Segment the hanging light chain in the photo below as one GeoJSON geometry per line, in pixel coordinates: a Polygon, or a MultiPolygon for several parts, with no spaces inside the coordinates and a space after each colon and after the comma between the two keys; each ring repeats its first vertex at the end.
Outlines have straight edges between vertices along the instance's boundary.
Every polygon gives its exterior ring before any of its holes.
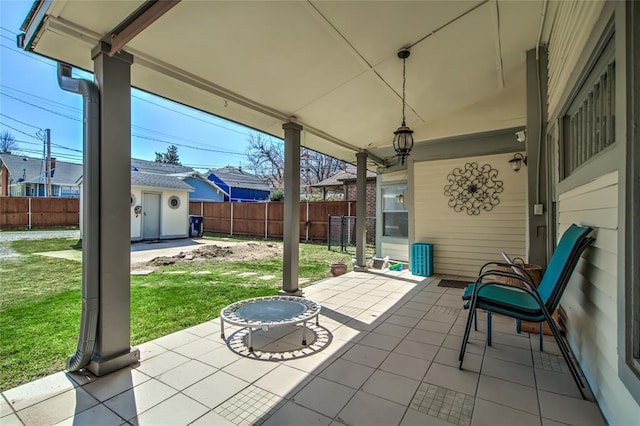
{"type": "Polygon", "coordinates": [[[405,103],[406,83],[406,58],[403,58],[403,76],[402,97],[402,126],[406,126],[405,119],[405,103]]]}

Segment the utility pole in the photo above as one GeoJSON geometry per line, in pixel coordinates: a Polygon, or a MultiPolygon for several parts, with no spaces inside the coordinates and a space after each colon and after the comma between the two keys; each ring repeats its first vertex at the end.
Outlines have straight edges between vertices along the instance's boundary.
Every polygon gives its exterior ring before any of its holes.
{"type": "Polygon", "coordinates": [[[46,197],[51,197],[52,193],[51,182],[51,133],[50,129],[45,129],[45,139],[47,146],[46,169],[46,197]]]}

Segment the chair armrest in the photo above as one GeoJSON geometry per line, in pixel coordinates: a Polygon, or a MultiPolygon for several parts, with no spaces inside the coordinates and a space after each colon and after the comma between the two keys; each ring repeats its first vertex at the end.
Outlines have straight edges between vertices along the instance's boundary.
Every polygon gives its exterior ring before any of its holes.
{"type": "Polygon", "coordinates": [[[516,284],[506,283],[500,283],[509,286],[522,288],[523,287],[530,289],[535,289],[535,284],[534,286],[532,279],[530,282],[528,279],[517,273],[503,270],[487,270],[482,276],[498,276],[515,279],[515,280],[520,281],[523,285],[521,286],[516,284]]]}
{"type": "Polygon", "coordinates": [[[471,300],[471,305],[474,306],[479,290],[483,287],[488,285],[509,288],[517,288],[531,295],[540,306],[544,308],[544,304],[536,288],[528,283],[526,281],[523,277],[517,274],[503,271],[488,271],[478,277],[475,283],[471,300]],[[489,276],[496,276],[494,275],[504,276],[517,279],[522,281],[525,287],[521,287],[508,284],[492,282],[483,282],[482,279],[489,276]]]}
{"type": "Polygon", "coordinates": [[[533,279],[526,269],[521,266],[517,264],[513,263],[498,262],[492,261],[484,264],[480,269],[479,276],[487,273],[489,271],[485,271],[485,268],[489,266],[499,266],[511,269],[514,272],[510,272],[500,270],[492,269],[491,271],[495,273],[494,275],[500,275],[514,278],[522,282],[531,287],[534,287],[533,279]],[[513,274],[511,275],[501,275],[503,274],[513,274]],[[519,271],[518,273],[516,269],[519,271]]]}

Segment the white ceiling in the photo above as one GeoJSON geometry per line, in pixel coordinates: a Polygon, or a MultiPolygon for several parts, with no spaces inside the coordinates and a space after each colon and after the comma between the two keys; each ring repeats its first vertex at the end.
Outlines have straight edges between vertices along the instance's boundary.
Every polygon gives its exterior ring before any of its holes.
{"type": "MultiPolygon", "coordinates": [[[[374,154],[389,155],[393,132],[401,122],[402,61],[396,57],[398,49],[412,45],[407,64],[407,123],[415,132],[415,140],[427,142],[437,138],[519,126],[525,123],[525,52],[536,45],[544,1],[314,1],[209,1],[183,0],[129,43],[124,49],[135,56],[131,79],[134,86],[282,137],[282,123],[293,115],[305,128],[302,144],[353,163],[355,150],[365,148],[374,154]]],[[[32,50],[82,68],[92,69],[90,49],[141,5],[142,1],[79,1],[53,0],[32,50]]],[[[546,27],[552,24],[547,11],[546,27]]]]}

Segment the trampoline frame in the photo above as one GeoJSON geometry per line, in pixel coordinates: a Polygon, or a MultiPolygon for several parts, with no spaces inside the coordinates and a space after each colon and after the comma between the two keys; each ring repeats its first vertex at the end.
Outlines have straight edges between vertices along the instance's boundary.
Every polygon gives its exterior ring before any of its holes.
{"type": "Polygon", "coordinates": [[[319,314],[321,310],[321,305],[316,302],[302,297],[292,296],[266,296],[248,299],[233,303],[223,308],[220,313],[221,337],[225,341],[224,323],[243,327],[249,329],[248,341],[249,351],[253,353],[253,342],[252,333],[254,328],[260,328],[266,331],[271,327],[290,325],[303,324],[303,332],[302,345],[306,347],[306,333],[307,329],[306,322],[315,319],[318,326],[319,324],[319,314]],[[238,309],[249,304],[270,301],[282,301],[293,302],[304,305],[307,309],[303,312],[294,316],[277,320],[262,321],[245,319],[237,314],[238,309]]]}

